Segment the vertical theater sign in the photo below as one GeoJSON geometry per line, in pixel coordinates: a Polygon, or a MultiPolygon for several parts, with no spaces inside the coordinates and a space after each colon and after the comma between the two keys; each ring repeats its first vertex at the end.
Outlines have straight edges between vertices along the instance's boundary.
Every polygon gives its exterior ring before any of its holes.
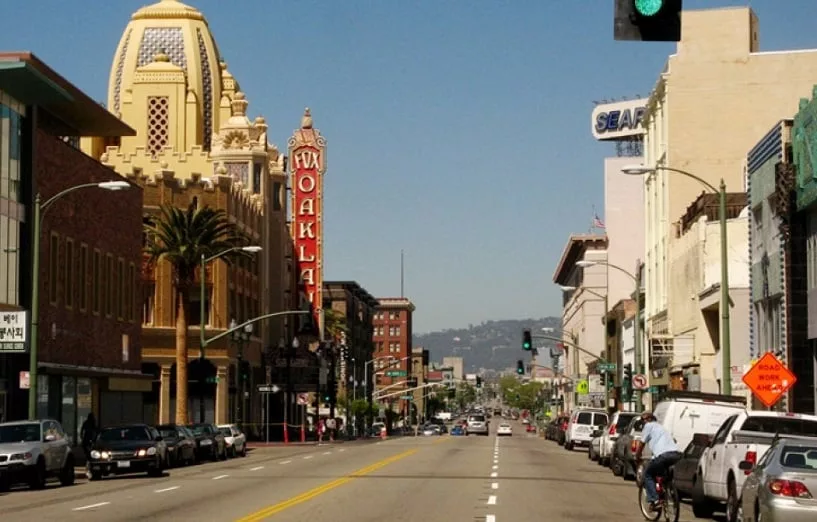
{"type": "Polygon", "coordinates": [[[322,313],[323,265],[323,175],[325,171],[326,147],[325,141],[318,130],[314,129],[310,111],[307,107],[302,118],[300,129],[296,130],[288,142],[291,196],[291,234],[293,242],[293,253],[295,260],[301,304],[310,303],[315,322],[323,333],[322,313]]]}

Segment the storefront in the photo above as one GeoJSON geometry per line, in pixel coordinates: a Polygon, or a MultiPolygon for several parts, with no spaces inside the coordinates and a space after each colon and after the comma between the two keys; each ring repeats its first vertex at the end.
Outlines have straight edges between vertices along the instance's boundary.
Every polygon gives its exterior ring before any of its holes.
{"type": "Polygon", "coordinates": [[[132,375],[128,372],[117,371],[105,372],[101,370],[76,368],[60,368],[46,363],[42,374],[38,375],[37,406],[37,417],[54,419],[60,422],[74,444],[78,444],[80,440],[80,430],[89,413],[93,412],[100,427],[118,424],[145,422],[145,414],[143,404],[143,392],[150,391],[151,380],[139,374],[132,375]]]}

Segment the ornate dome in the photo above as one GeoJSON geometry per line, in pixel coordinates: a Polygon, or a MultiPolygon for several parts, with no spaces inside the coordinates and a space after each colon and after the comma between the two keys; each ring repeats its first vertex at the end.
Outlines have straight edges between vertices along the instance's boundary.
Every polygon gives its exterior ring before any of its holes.
{"type": "Polygon", "coordinates": [[[133,14],[125,30],[115,53],[109,80],[108,107],[116,115],[128,122],[129,116],[123,109],[123,101],[132,89],[137,69],[151,63],[158,54],[166,55],[171,63],[184,70],[188,91],[198,100],[201,134],[205,150],[209,150],[212,133],[219,128],[218,109],[221,100],[222,80],[221,58],[205,18],[201,12],[176,0],[162,0],[154,4],[141,8],[133,14]]]}

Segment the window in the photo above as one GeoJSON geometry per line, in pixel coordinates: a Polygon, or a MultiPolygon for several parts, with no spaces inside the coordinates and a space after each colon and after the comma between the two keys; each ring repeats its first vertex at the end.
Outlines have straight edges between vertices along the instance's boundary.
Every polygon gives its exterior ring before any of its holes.
{"type": "Polygon", "coordinates": [[[401,330],[400,326],[390,326],[389,329],[389,336],[395,337],[396,336],[400,336],[401,334],[401,330]]]}
{"type": "Polygon", "coordinates": [[[95,249],[93,253],[93,263],[92,286],[91,290],[92,294],[92,312],[98,315],[101,311],[102,293],[104,290],[104,276],[102,268],[102,263],[101,252],[95,249]]]}
{"type": "Polygon", "coordinates": [[[64,274],[63,278],[64,282],[64,300],[66,308],[73,308],[74,304],[74,293],[75,289],[74,285],[75,273],[74,243],[72,239],[66,238],[65,243],[65,250],[63,266],[63,270],[64,274]]]}
{"type": "Polygon", "coordinates": [[[116,267],[117,279],[118,297],[115,301],[117,309],[116,311],[116,315],[120,320],[126,317],[125,310],[125,303],[127,298],[125,266],[124,258],[119,258],[117,261],[117,269],[116,267]]]}
{"type": "Polygon", "coordinates": [[[142,304],[142,325],[154,325],[154,307],[155,285],[154,283],[144,285],[143,289],[142,304]]]}
{"type": "Polygon", "coordinates": [[[58,289],[59,267],[59,238],[57,234],[52,233],[50,237],[49,258],[49,300],[52,305],[56,305],[58,301],[58,289]]]}
{"type": "Polygon", "coordinates": [[[389,312],[389,320],[399,320],[399,312],[389,312]]]}
{"type": "Polygon", "coordinates": [[[272,193],[273,201],[273,210],[282,210],[283,206],[283,187],[282,183],[278,182],[274,182],[273,187],[273,195],[272,193]]]}
{"type": "Polygon", "coordinates": [[[134,311],[135,307],[134,299],[135,291],[137,287],[136,272],[134,263],[130,263],[128,269],[127,283],[126,284],[128,290],[125,304],[126,308],[125,312],[126,320],[131,321],[135,321],[136,319],[134,311]]]}
{"type": "Polygon", "coordinates": [[[79,294],[78,298],[79,309],[84,312],[87,308],[87,281],[88,259],[88,247],[85,243],[80,245],[77,278],[79,294]]]}
{"type": "Polygon", "coordinates": [[[262,181],[263,165],[260,163],[253,163],[253,169],[252,192],[258,195],[261,191],[262,181]]]}
{"type": "Polygon", "coordinates": [[[113,256],[107,253],[105,260],[105,265],[103,268],[105,283],[105,292],[103,295],[103,302],[105,314],[107,316],[111,316],[113,312],[113,307],[115,291],[115,285],[113,256]]]}

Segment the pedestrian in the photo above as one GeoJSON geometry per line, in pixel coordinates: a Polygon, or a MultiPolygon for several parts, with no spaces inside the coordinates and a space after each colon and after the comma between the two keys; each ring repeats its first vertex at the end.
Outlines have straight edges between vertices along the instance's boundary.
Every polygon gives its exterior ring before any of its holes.
{"type": "Polygon", "coordinates": [[[90,454],[91,448],[96,437],[97,429],[96,421],[93,412],[90,412],[81,426],[80,435],[82,443],[82,448],[87,460],[90,454]]]}
{"type": "Polygon", "coordinates": [[[324,432],[326,428],[324,419],[322,418],[321,418],[318,423],[317,429],[318,435],[318,440],[319,446],[321,443],[322,445],[324,432]]]}
{"type": "Polygon", "coordinates": [[[327,419],[326,427],[330,438],[330,442],[334,442],[334,432],[336,428],[336,421],[334,418],[331,418],[327,419]]]}

